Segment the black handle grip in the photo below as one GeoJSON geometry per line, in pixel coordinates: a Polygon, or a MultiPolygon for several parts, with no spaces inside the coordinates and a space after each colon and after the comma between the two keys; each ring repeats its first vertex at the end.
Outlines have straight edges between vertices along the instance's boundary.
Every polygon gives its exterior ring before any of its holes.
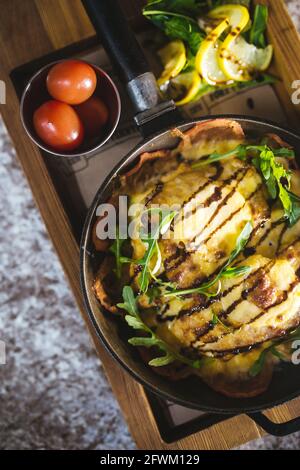
{"type": "Polygon", "coordinates": [[[140,75],[150,71],[148,63],[121,9],[117,0],[81,0],[95,29],[100,38],[102,43],[114,65],[121,81],[127,83],[140,75]]]}
{"type": "Polygon", "coordinates": [[[263,414],[259,412],[254,413],[248,413],[247,415],[266,432],[271,435],[278,436],[285,436],[291,434],[300,430],[300,417],[294,419],[290,421],[283,423],[275,423],[270,420],[263,414]]]}

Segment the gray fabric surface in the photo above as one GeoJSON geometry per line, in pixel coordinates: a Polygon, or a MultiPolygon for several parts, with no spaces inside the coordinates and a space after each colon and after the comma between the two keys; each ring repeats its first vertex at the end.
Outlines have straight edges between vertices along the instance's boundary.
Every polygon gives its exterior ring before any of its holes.
{"type": "MultiPolygon", "coordinates": [[[[131,449],[135,447],[103,372],[101,365],[95,354],[73,298],[32,198],[30,190],[17,161],[13,147],[0,120],[0,218],[1,222],[0,239],[1,254],[0,271],[0,338],[6,342],[7,352],[7,364],[0,367],[0,449],[131,449]]],[[[260,449],[299,448],[300,433],[284,438],[267,437],[245,445],[242,449],[260,449]]],[[[298,0],[288,2],[294,19],[300,27],[300,6],[298,0]]]]}

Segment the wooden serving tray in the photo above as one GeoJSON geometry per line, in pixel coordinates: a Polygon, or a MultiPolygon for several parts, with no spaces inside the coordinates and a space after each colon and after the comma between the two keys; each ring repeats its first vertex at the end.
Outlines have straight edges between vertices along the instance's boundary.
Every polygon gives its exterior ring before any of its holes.
{"type": "MultiPolygon", "coordinates": [[[[19,104],[17,92],[21,91],[22,83],[26,78],[26,72],[40,65],[54,53],[56,57],[68,57],[88,50],[96,44],[93,30],[79,0],[12,0],[8,1],[0,0],[1,16],[0,39],[0,79],[6,81],[7,103],[0,108],[4,120],[15,145],[17,153],[49,233],[73,291],[82,315],[132,434],[139,448],[146,449],[229,449],[248,441],[262,436],[263,432],[250,418],[243,416],[231,417],[200,432],[195,433],[201,424],[193,422],[183,430],[173,430],[164,417],[164,405],[151,396],[121,368],[108,354],[99,341],[84,309],[79,282],[79,240],[84,212],[80,215],[75,207],[68,207],[68,199],[57,182],[54,171],[47,164],[47,159],[27,137],[18,118],[19,104]],[[177,440],[169,445],[165,442],[177,440]]],[[[281,79],[274,87],[277,96],[284,109],[290,126],[300,132],[300,106],[294,106],[291,101],[292,85],[294,80],[300,79],[300,43],[299,38],[282,0],[259,1],[268,4],[270,9],[269,38],[275,48],[275,58],[272,72],[281,79]]],[[[288,421],[300,415],[300,398],[265,413],[274,422],[288,421]]],[[[121,2],[129,19],[136,29],[141,29],[143,24],[137,14],[140,10],[141,1],[127,0],[121,2]]]]}

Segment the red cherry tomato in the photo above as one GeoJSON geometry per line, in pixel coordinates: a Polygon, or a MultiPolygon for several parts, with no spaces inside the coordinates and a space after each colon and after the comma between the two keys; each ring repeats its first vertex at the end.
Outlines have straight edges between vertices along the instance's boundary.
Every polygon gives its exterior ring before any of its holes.
{"type": "Polygon", "coordinates": [[[76,110],[83,124],[86,137],[93,138],[101,135],[103,128],[103,126],[107,123],[109,115],[108,109],[104,102],[98,97],[95,96],[81,104],[75,107],[76,110]]]}
{"type": "Polygon", "coordinates": [[[55,100],[51,100],[43,104],[34,112],[33,121],[34,127],[41,140],[48,145],[59,151],[70,151],[78,147],[82,143],[84,134],[83,126],[77,114],[73,108],[67,104],[55,100]]]}
{"type": "Polygon", "coordinates": [[[67,60],[54,65],[50,70],[47,77],[47,88],[50,95],[55,99],[72,105],[81,103],[87,100],[92,95],[95,90],[97,82],[96,74],[93,68],[86,63],[78,60],[67,60]]]}

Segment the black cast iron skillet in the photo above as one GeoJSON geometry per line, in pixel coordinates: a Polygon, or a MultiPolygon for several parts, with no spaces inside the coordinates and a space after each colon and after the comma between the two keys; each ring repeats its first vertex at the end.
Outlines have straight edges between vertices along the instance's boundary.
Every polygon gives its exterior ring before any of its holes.
{"type": "MultiPolygon", "coordinates": [[[[131,152],[121,160],[98,190],[87,217],[81,243],[81,278],[84,300],[92,322],[101,340],[113,356],[135,379],[158,395],[184,406],[211,412],[232,414],[247,413],[268,431],[280,435],[300,429],[300,418],[289,423],[289,427],[271,424],[259,411],[270,408],[297,397],[300,393],[300,372],[294,365],[284,364],[275,373],[269,389],[263,394],[255,398],[243,399],[228,398],[214,391],[195,376],[174,383],[158,375],[142,361],[137,351],[127,343],[128,333],[122,321],[103,311],[92,290],[95,273],[101,261],[101,255],[95,252],[91,239],[91,231],[96,219],[95,215],[97,207],[108,199],[116,178],[144,152],[173,147],[178,143],[177,138],[171,135],[170,129],[180,120],[172,102],[160,103],[157,93],[154,78],[148,67],[147,63],[115,0],[83,0],[84,5],[106,49],[116,66],[120,77],[127,88],[137,111],[135,120],[143,136],[147,138],[131,152]],[[159,132],[158,129],[167,129],[159,132]]],[[[268,133],[276,133],[289,143],[300,153],[300,136],[269,122],[241,116],[226,116],[239,121],[247,136],[258,138],[268,133]]],[[[178,124],[179,129],[184,131],[204,119],[178,124]]],[[[209,116],[212,118],[225,116],[209,116]]]]}

